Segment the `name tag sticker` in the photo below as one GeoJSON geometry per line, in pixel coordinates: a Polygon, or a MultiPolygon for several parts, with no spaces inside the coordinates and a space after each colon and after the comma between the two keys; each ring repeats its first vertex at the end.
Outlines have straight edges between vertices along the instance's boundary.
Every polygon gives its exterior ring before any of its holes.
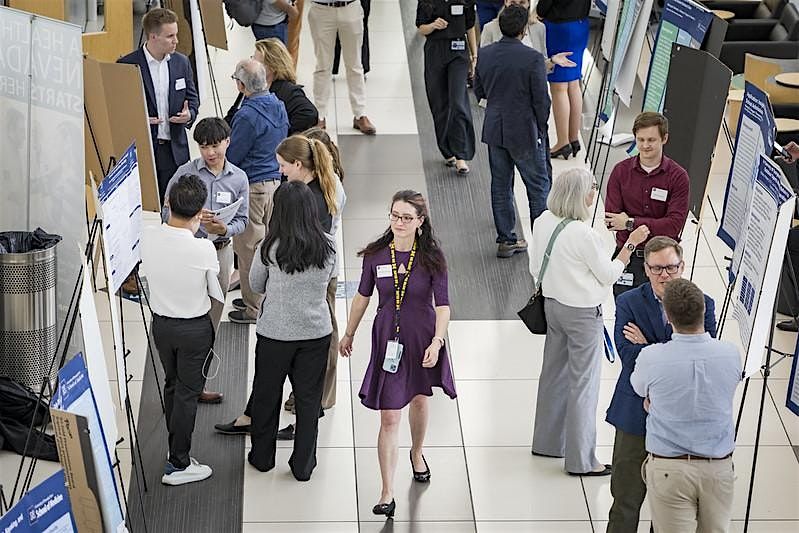
{"type": "Polygon", "coordinates": [[[451,15],[459,16],[464,14],[464,7],[461,3],[457,5],[451,5],[451,15]]]}
{"type": "Polygon", "coordinates": [[[464,40],[454,40],[452,41],[451,42],[451,50],[456,51],[461,51],[465,50],[465,44],[466,44],[464,40]]]}
{"type": "Polygon", "coordinates": [[[216,202],[223,204],[230,204],[232,201],[232,197],[231,192],[227,191],[217,191],[216,196],[216,202]]]}
{"type": "Polygon", "coordinates": [[[386,264],[384,265],[378,265],[376,271],[377,269],[377,277],[379,278],[392,277],[392,269],[390,264],[386,264]]]}
{"type": "Polygon", "coordinates": [[[667,201],[668,191],[666,190],[653,187],[651,191],[651,199],[661,201],[667,201]]]}
{"type": "Polygon", "coordinates": [[[629,286],[633,286],[634,278],[633,273],[624,272],[616,282],[617,285],[629,286]]]}
{"type": "Polygon", "coordinates": [[[175,80],[175,90],[181,90],[186,88],[186,85],[185,78],[179,78],[175,80]]]}

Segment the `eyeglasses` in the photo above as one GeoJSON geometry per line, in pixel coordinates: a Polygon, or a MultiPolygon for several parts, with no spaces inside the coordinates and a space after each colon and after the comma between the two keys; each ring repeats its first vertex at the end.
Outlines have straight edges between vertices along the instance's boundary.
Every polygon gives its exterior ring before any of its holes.
{"type": "Polygon", "coordinates": [[[235,74],[233,74],[232,76],[231,74],[231,79],[236,81],[240,81],[240,79],[235,76],[235,74]]]}
{"type": "Polygon", "coordinates": [[[407,215],[399,215],[394,213],[390,213],[389,218],[391,222],[397,222],[401,220],[404,224],[409,224],[414,220],[418,218],[418,217],[407,215]]]}
{"type": "Polygon", "coordinates": [[[673,274],[677,273],[680,268],[683,264],[682,260],[679,264],[661,265],[651,265],[647,263],[646,265],[651,272],[655,275],[659,275],[663,273],[663,270],[669,274],[673,274]]]}

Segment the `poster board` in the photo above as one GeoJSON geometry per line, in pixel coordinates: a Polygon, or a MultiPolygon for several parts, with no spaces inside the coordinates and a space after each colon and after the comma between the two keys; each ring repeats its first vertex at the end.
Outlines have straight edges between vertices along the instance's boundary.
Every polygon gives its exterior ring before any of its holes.
{"type": "Polygon", "coordinates": [[[797,337],[797,343],[794,351],[794,355],[787,389],[786,407],[796,415],[799,416],[799,337],[797,337]]]}
{"type": "Polygon", "coordinates": [[[644,97],[643,111],[650,111],[661,112],[663,108],[669,76],[672,53],[672,45],[676,43],[686,47],[697,49],[701,46],[713,18],[712,12],[706,8],[692,0],[666,0],[663,10],[648,73],[644,97]]]}
{"type": "Polygon", "coordinates": [[[619,15],[622,0],[607,0],[603,30],[601,41],[601,49],[603,56],[606,61],[610,61],[613,55],[614,46],[619,15]]]}
{"type": "MultiPolygon", "coordinates": [[[[750,196],[759,166],[759,156],[770,152],[775,138],[776,124],[767,94],[753,84],[746,82],[745,89],[738,121],[733,157],[726,188],[723,207],[717,236],[732,249],[736,249],[738,241],[745,227],[750,201],[750,196]]],[[[734,258],[730,272],[731,278],[736,274],[738,261],[734,258]]]]}
{"type": "Polygon", "coordinates": [[[74,519],[68,492],[65,483],[65,474],[63,469],[58,471],[34,487],[21,497],[14,506],[0,518],[0,532],[7,533],[74,533],[78,531],[74,519]]]}
{"type": "Polygon", "coordinates": [[[221,49],[228,50],[228,46],[222,2],[215,0],[199,0],[199,6],[201,15],[204,34],[208,45],[221,49]]]}
{"type": "Polygon", "coordinates": [[[764,154],[759,154],[756,176],[746,217],[745,227],[736,244],[735,254],[740,256],[736,288],[733,297],[733,316],[738,322],[741,339],[745,352],[744,377],[749,377],[758,372],[763,363],[765,349],[771,328],[773,313],[788,236],[795,205],[795,195],[780,168],[764,154]]]}

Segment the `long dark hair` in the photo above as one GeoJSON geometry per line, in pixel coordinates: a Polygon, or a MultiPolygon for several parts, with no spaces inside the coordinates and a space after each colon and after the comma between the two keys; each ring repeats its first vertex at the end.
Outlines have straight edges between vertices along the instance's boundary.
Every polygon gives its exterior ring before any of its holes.
{"type": "Polygon", "coordinates": [[[318,219],[317,207],[314,195],[305,183],[298,181],[289,181],[280,185],[274,194],[274,205],[267,233],[261,248],[261,260],[264,265],[271,265],[270,251],[277,241],[275,253],[276,263],[281,270],[289,274],[302,272],[311,267],[324,268],[329,258],[335,251],[330,239],[324,232],[318,219]]]}
{"type": "MultiPolygon", "coordinates": [[[[416,238],[417,246],[417,255],[422,266],[431,273],[438,273],[446,270],[446,260],[438,242],[433,233],[426,201],[422,194],[411,190],[403,190],[393,194],[390,209],[398,202],[404,202],[413,206],[418,217],[424,217],[421,227],[421,235],[417,234],[416,238]]],[[[377,240],[370,243],[358,252],[358,256],[366,256],[371,255],[389,246],[394,237],[390,226],[377,240]]]]}

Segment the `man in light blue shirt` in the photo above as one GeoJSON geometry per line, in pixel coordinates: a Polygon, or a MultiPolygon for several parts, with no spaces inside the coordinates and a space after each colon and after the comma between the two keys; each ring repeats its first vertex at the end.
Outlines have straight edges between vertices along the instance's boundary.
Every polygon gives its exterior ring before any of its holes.
{"type": "Polygon", "coordinates": [[[695,531],[726,532],[730,524],[735,474],[732,461],[734,446],[733,398],[742,374],[741,359],[737,348],[730,343],[713,339],[704,329],[705,300],[702,291],[689,280],[677,279],[667,283],[663,298],[663,307],[674,332],[669,342],[647,346],[639,354],[630,381],[635,392],[644,399],[644,407],[647,411],[645,479],[655,531],[682,532],[695,531]]]}

